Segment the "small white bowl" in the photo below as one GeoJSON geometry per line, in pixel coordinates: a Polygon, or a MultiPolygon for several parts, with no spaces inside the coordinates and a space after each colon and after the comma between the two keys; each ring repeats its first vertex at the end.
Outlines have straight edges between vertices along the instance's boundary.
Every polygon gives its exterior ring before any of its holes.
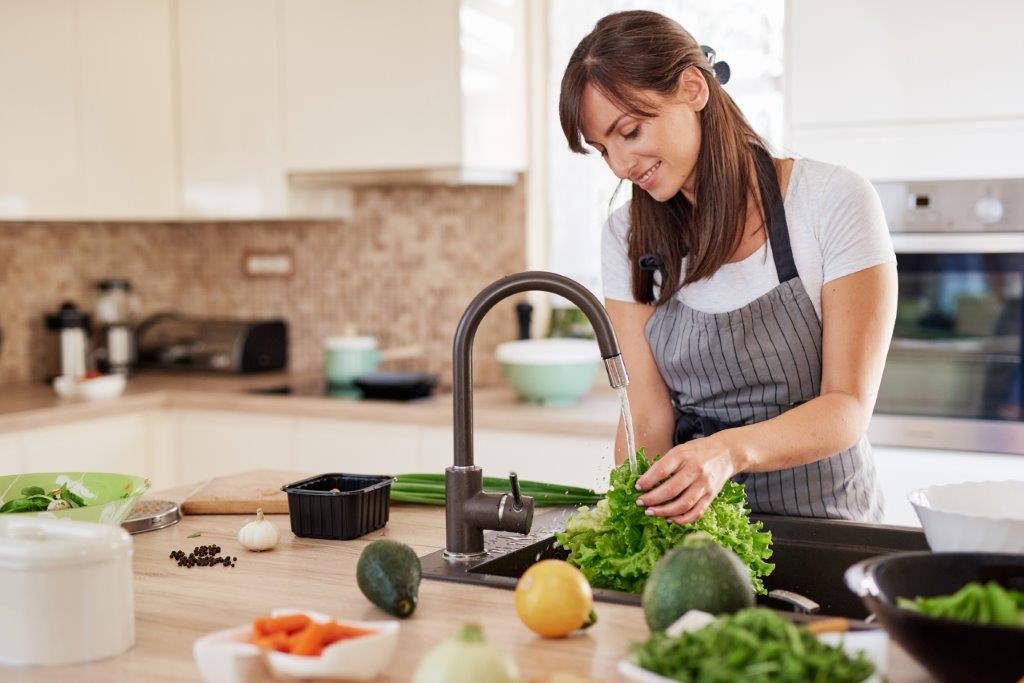
{"type": "MultiPolygon", "coordinates": [[[[319,657],[299,656],[276,652],[264,653],[248,640],[252,633],[252,625],[241,626],[212,633],[197,640],[193,646],[193,655],[205,683],[242,683],[266,677],[266,669],[273,677],[357,680],[369,680],[378,676],[391,661],[397,644],[399,625],[397,621],[355,621],[336,619],[343,625],[372,630],[374,634],[339,641],[325,648],[319,657]]],[[[279,609],[271,611],[273,617],[301,613],[318,622],[326,622],[331,618],[319,612],[294,609],[279,609]]]]}
{"type": "Polygon", "coordinates": [[[110,374],[86,379],[77,379],[67,376],[59,376],[53,379],[53,388],[61,398],[79,398],[89,400],[99,400],[117,397],[124,392],[126,385],[126,376],[119,374],[110,374]]]}
{"type": "Polygon", "coordinates": [[[1024,553],[1024,481],[986,481],[931,486],[913,491],[907,495],[920,520],[930,547],[934,551],[1024,553]]]}

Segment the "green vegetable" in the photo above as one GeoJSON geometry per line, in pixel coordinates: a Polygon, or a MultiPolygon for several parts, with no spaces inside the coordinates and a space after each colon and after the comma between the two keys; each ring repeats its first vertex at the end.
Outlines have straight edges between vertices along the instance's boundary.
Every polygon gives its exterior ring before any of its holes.
{"type": "Polygon", "coordinates": [[[731,613],[754,606],[754,594],[748,568],[733,552],[714,543],[713,539],[705,532],[696,532],[685,537],[680,546],[671,550],[656,563],[644,588],[642,602],[648,626],[654,631],[666,629],[686,612],[695,609],[714,614],[731,613]]]}
{"type": "Polygon", "coordinates": [[[649,516],[635,502],[639,494],[635,486],[637,479],[650,467],[644,448],[637,450],[637,473],[631,472],[627,462],[612,470],[608,494],[592,510],[584,507],[568,520],[564,532],[555,532],[557,545],[570,551],[568,561],[579,567],[593,587],[640,593],[656,562],[670,549],[679,545],[688,534],[703,530],[718,544],[733,551],[750,570],[752,586],[759,593],[765,592],[761,579],[775,568],[767,560],[771,555],[771,533],[762,530],[762,522],[750,522],[744,487],[728,481],[701,518],[692,524],[680,525],[657,516],[649,516]]]}
{"type": "Polygon", "coordinates": [[[815,681],[834,683],[856,683],[871,677],[875,667],[862,653],[853,659],[841,649],[823,643],[803,627],[799,627],[770,609],[752,608],[719,618],[704,628],[674,637],[662,631],[655,632],[645,643],[632,645],[631,650],[639,666],[652,672],[683,682],[768,681],[780,683],[815,681]]]}
{"type": "Polygon", "coordinates": [[[52,500],[49,496],[43,495],[31,495],[31,496],[9,500],[0,507],[0,513],[10,513],[29,512],[44,511],[52,500]]]}
{"type": "Polygon", "coordinates": [[[84,507],[85,503],[83,499],[68,488],[66,483],[61,485],[59,492],[59,497],[71,503],[72,507],[84,507]]]}
{"type": "Polygon", "coordinates": [[[28,497],[36,495],[45,495],[46,491],[42,487],[36,486],[30,486],[22,489],[21,493],[23,497],[28,497]]]}
{"type": "Polygon", "coordinates": [[[414,551],[406,544],[383,539],[372,542],[364,549],[357,563],[356,576],[359,588],[368,599],[383,610],[400,618],[409,617],[415,610],[418,597],[418,590],[421,579],[421,567],[420,562],[414,551]]]}
{"type": "MultiPolygon", "coordinates": [[[[443,474],[422,473],[396,474],[396,481],[391,485],[390,500],[397,502],[415,503],[443,506],[445,502],[445,479],[443,474]]],[[[542,507],[581,505],[592,504],[601,499],[601,495],[590,489],[525,480],[519,480],[522,495],[533,497],[535,506],[542,507]]],[[[488,491],[510,493],[510,484],[506,478],[494,477],[483,477],[483,488],[488,491]]]]}
{"type": "Polygon", "coordinates": [[[973,582],[967,584],[954,594],[930,597],[918,597],[913,600],[901,597],[897,598],[897,604],[901,608],[918,612],[933,617],[1010,627],[1024,627],[1024,592],[1012,589],[1006,589],[992,580],[985,584],[973,582]]]}
{"type": "Polygon", "coordinates": [[[509,658],[499,649],[487,643],[480,628],[472,624],[464,625],[457,635],[429,652],[421,661],[413,677],[413,683],[479,683],[485,681],[489,683],[519,683],[518,672],[514,661],[509,658]]]}
{"type": "Polygon", "coordinates": [[[66,484],[62,484],[59,489],[55,489],[48,494],[42,487],[36,486],[25,487],[21,490],[22,498],[12,499],[0,506],[0,513],[36,512],[54,509],[84,507],[85,503],[83,499],[69,490],[66,484]],[[66,501],[61,504],[57,501],[66,501]]]}

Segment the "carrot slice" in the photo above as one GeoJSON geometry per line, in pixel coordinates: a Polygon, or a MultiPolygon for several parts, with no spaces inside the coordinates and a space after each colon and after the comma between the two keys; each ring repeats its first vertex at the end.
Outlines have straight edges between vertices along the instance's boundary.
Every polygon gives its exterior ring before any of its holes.
{"type": "Polygon", "coordinates": [[[256,632],[264,636],[276,633],[282,633],[291,634],[306,628],[311,621],[309,617],[303,614],[292,614],[278,617],[260,617],[254,620],[253,625],[256,632]]]}
{"type": "Polygon", "coordinates": [[[326,625],[320,624],[313,622],[301,631],[294,635],[289,640],[289,649],[291,654],[303,656],[318,656],[322,653],[324,637],[327,630],[326,625]]]}
{"type": "Polygon", "coordinates": [[[262,649],[272,649],[281,652],[287,652],[289,643],[287,634],[282,632],[278,632],[265,636],[254,635],[251,642],[262,649]]]}
{"type": "Polygon", "coordinates": [[[326,646],[338,641],[372,634],[374,631],[351,626],[344,625],[334,621],[325,624],[325,631],[323,645],[326,646]]]}

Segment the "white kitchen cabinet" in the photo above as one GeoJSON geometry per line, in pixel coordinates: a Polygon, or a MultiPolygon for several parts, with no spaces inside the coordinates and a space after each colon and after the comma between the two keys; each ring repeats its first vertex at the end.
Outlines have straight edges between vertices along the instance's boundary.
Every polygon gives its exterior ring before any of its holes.
{"type": "MultiPolygon", "coordinates": [[[[147,414],[141,412],[81,421],[20,432],[25,472],[78,471],[96,471],[122,473],[151,478],[152,461],[151,457],[147,414]]],[[[154,479],[155,484],[168,484],[154,479]]]]}
{"type": "Polygon", "coordinates": [[[182,211],[186,217],[216,216],[241,218],[283,214],[285,210],[285,176],[282,163],[280,44],[278,0],[177,0],[177,11],[179,100],[182,211]]]}
{"type": "Polygon", "coordinates": [[[386,422],[315,419],[304,418],[297,421],[294,444],[294,466],[296,470],[317,473],[341,472],[359,474],[391,474],[420,470],[419,448],[420,427],[386,422]]]}
{"type": "Polygon", "coordinates": [[[508,183],[525,165],[525,14],[521,0],[499,3],[482,0],[392,0],[384,3],[371,0],[290,0],[283,4],[283,31],[286,167],[294,173],[354,174],[380,172],[431,172],[451,180],[472,182],[504,177],[508,183]]]}
{"type": "Polygon", "coordinates": [[[895,3],[878,0],[828,4],[813,0],[787,0],[785,87],[787,102],[786,148],[791,152],[848,166],[874,180],[988,178],[1024,176],[1024,88],[1018,87],[1019,27],[1024,20],[1024,5],[1000,0],[981,0],[965,5],[961,3],[907,0],[895,3]]]}
{"type": "Polygon", "coordinates": [[[20,474],[25,472],[25,465],[21,442],[21,435],[17,433],[0,435],[0,476],[15,474],[20,474]]]}
{"type": "Polygon", "coordinates": [[[1024,480],[1024,457],[1017,455],[993,454],[988,453],[887,447],[874,447],[874,455],[880,483],[885,499],[885,523],[916,526],[921,526],[907,496],[912,491],[926,486],[971,481],[1002,480],[1024,480]]]}
{"type": "Polygon", "coordinates": [[[181,483],[189,483],[255,469],[274,469],[285,470],[294,468],[293,447],[295,421],[290,418],[266,415],[221,411],[184,411],[176,411],[177,444],[181,483]]]}
{"type": "Polygon", "coordinates": [[[167,217],[177,212],[177,167],[173,99],[170,0],[54,0],[47,2],[12,0],[0,3],[0,88],[4,103],[0,113],[0,219],[103,219],[167,217]]]}

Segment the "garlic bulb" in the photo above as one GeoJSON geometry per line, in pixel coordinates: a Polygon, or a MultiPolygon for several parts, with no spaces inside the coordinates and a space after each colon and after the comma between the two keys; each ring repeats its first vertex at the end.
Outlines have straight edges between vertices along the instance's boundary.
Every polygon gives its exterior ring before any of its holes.
{"type": "Polygon", "coordinates": [[[258,507],[256,520],[248,523],[241,528],[238,534],[238,542],[250,551],[260,551],[272,549],[277,543],[279,539],[279,533],[276,527],[269,521],[265,520],[262,509],[258,507]]]}

